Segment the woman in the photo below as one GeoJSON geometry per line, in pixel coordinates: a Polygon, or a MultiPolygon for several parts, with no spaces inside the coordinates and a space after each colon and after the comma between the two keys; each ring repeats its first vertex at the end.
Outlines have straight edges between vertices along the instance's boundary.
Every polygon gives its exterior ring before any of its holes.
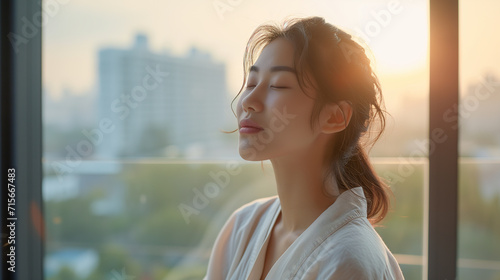
{"type": "Polygon", "coordinates": [[[371,225],[382,220],[388,211],[389,189],[376,175],[360,142],[377,119],[379,136],[384,126],[384,116],[380,86],[363,48],[352,40],[350,35],[327,23],[320,17],[288,20],[282,27],[264,25],[257,28],[252,35],[246,48],[244,61],[245,79],[239,94],[236,113],[239,123],[239,152],[244,159],[253,161],[270,160],[275,173],[278,196],[259,199],[243,206],[232,214],[217,237],[210,259],[206,279],[404,279],[395,259],[371,225]]]}

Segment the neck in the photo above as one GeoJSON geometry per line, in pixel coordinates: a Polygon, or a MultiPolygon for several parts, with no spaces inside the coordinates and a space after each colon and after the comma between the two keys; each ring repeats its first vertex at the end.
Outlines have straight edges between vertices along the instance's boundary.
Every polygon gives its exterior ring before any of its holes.
{"type": "Polygon", "coordinates": [[[309,149],[303,154],[271,159],[275,175],[278,195],[280,200],[281,208],[281,217],[279,218],[280,228],[284,229],[286,232],[299,234],[312,224],[327,208],[335,202],[336,197],[327,196],[324,192],[324,183],[323,179],[325,174],[326,168],[321,159],[321,149],[309,149]]]}

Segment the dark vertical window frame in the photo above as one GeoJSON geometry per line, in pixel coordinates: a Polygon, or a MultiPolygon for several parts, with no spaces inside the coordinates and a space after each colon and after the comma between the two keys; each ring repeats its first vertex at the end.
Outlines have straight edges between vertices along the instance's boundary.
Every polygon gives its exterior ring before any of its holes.
{"type": "Polygon", "coordinates": [[[24,19],[32,23],[42,15],[42,9],[39,1],[17,0],[3,0],[1,4],[0,12],[2,17],[0,42],[1,68],[1,103],[0,107],[1,121],[1,143],[0,147],[2,156],[1,165],[1,190],[2,246],[5,242],[10,230],[6,228],[7,218],[7,169],[15,167],[15,203],[16,215],[15,274],[7,270],[9,266],[6,261],[8,246],[3,246],[1,263],[2,271],[2,279],[31,279],[35,280],[43,279],[43,236],[44,236],[41,186],[42,178],[42,151],[41,76],[41,50],[42,24],[35,24],[37,31],[27,33],[24,19]],[[24,42],[13,46],[11,39],[14,34],[24,42]]]}
{"type": "Polygon", "coordinates": [[[429,211],[428,244],[428,279],[456,279],[457,265],[457,227],[458,185],[458,113],[452,108],[459,103],[459,48],[458,33],[459,29],[458,12],[458,0],[430,0],[430,59],[429,140],[431,144],[429,152],[429,211]]]}
{"type": "Polygon", "coordinates": [[[1,96],[0,105],[0,137],[1,169],[0,173],[2,177],[2,185],[0,188],[0,208],[2,239],[2,249],[1,262],[0,267],[2,268],[1,279],[8,279],[9,273],[7,269],[6,259],[8,252],[8,247],[3,246],[7,241],[6,239],[9,229],[6,222],[7,214],[6,210],[7,190],[4,179],[7,178],[7,168],[11,165],[12,159],[12,154],[10,148],[13,141],[12,132],[10,123],[11,107],[8,105],[11,104],[11,83],[10,76],[11,54],[7,38],[7,35],[12,26],[10,15],[12,8],[12,1],[3,1],[0,5],[0,81],[0,92],[1,96]]]}

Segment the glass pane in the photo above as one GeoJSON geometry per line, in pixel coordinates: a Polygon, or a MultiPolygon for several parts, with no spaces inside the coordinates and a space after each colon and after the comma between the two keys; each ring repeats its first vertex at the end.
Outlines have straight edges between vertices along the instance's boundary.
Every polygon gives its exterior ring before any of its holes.
{"type": "Polygon", "coordinates": [[[314,3],[282,1],[210,1],[194,4],[188,1],[144,1],[140,3],[117,1],[94,2],[81,0],[63,1],[44,0],[43,4],[49,19],[43,30],[43,78],[44,176],[43,187],[46,230],[45,279],[125,279],[129,276],[139,279],[199,279],[204,275],[211,247],[218,232],[230,213],[245,203],[261,197],[275,195],[274,177],[270,164],[242,162],[237,152],[237,134],[220,133],[235,129],[237,125],[231,109],[231,101],[241,87],[243,72],[241,62],[248,37],[257,26],[268,21],[279,21],[290,15],[301,16],[317,15],[355,35],[371,49],[374,63],[381,82],[389,118],[386,132],[372,150],[371,155],[377,171],[391,186],[394,192],[393,209],[377,230],[398,260],[407,279],[422,279],[426,253],[425,215],[426,211],[428,94],[428,1],[319,1],[314,3]]]}
{"type": "Polygon", "coordinates": [[[451,109],[459,112],[460,120],[460,142],[459,188],[458,279],[500,279],[500,221],[497,217],[500,213],[500,114],[498,108],[500,108],[500,57],[498,53],[500,46],[500,40],[495,36],[484,36],[492,33],[499,22],[496,11],[500,10],[500,3],[496,1],[481,0],[483,1],[460,1],[460,106],[451,109]]]}
{"type": "Polygon", "coordinates": [[[376,228],[378,232],[395,255],[406,279],[423,279],[426,277],[427,231],[426,222],[427,197],[426,193],[428,178],[427,174],[428,166],[427,158],[421,158],[417,160],[406,158],[399,158],[399,160],[375,158],[375,167],[377,172],[389,180],[391,188],[394,192],[393,209],[382,223],[382,226],[376,228]],[[412,163],[402,163],[402,160],[407,161],[412,160],[412,163]]]}

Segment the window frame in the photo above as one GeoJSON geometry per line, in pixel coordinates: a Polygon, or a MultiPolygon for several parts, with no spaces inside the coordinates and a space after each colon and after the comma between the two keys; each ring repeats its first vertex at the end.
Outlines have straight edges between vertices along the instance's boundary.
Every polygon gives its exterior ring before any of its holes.
{"type": "MultiPolygon", "coordinates": [[[[34,34],[26,34],[24,18],[30,20],[42,15],[42,6],[35,1],[26,1],[6,0],[1,3],[0,12],[2,20],[0,27],[1,32],[0,43],[1,69],[2,75],[0,79],[1,95],[0,109],[1,117],[1,143],[0,148],[2,156],[1,165],[2,181],[0,210],[2,221],[2,233],[10,233],[10,229],[6,225],[13,220],[8,220],[7,209],[7,179],[8,169],[15,168],[15,219],[15,252],[15,272],[8,271],[7,256],[11,246],[4,246],[1,261],[2,272],[1,279],[43,279],[43,236],[44,236],[41,186],[42,186],[42,161],[41,66],[41,42],[43,21],[34,34]],[[24,38],[15,48],[10,38],[15,34],[24,38]]],[[[2,245],[7,242],[7,234],[2,236],[2,245]]]]}
{"type": "Polygon", "coordinates": [[[458,124],[459,120],[457,111],[449,110],[459,103],[459,46],[458,35],[459,31],[458,0],[445,0],[435,1],[429,0],[430,40],[429,56],[430,62],[429,83],[429,143],[435,146],[429,150],[428,214],[428,226],[427,263],[427,279],[456,279],[457,269],[458,177],[458,124]]]}

